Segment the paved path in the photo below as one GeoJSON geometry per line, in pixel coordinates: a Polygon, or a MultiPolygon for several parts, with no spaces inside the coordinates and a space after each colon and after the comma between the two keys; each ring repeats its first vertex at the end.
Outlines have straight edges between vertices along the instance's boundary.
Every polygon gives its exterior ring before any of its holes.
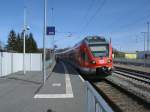
{"type": "Polygon", "coordinates": [[[86,112],[85,108],[86,104],[86,99],[85,97],[86,93],[85,89],[84,84],[74,69],[70,66],[66,64],[58,63],[55,67],[52,74],[51,75],[46,82],[46,84],[38,91],[37,91],[40,86],[41,86],[42,76],[41,72],[27,72],[27,74],[22,76],[22,72],[19,72],[15,74],[6,77],[0,78],[0,112],[86,112]]]}

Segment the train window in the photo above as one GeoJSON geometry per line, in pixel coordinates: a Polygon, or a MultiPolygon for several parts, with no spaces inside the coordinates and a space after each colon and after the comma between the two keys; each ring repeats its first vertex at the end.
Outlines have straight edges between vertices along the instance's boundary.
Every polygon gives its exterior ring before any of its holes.
{"type": "Polygon", "coordinates": [[[109,45],[107,44],[91,44],[93,45],[89,45],[92,53],[95,57],[108,57],[109,55],[109,45]]]}

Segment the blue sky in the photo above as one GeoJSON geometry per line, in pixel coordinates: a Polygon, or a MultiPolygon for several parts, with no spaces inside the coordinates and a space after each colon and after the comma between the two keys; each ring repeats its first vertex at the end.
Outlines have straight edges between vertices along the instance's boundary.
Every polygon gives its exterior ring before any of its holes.
{"type": "MultiPolygon", "coordinates": [[[[47,0],[48,2],[47,25],[55,25],[57,31],[55,37],[54,35],[55,43],[60,48],[72,46],[86,36],[91,35],[100,35],[105,36],[108,40],[111,36],[113,46],[118,49],[131,52],[137,50],[143,50],[143,36],[140,32],[147,31],[146,21],[150,21],[150,0],[47,0]],[[51,14],[51,8],[54,8],[53,20],[51,14]]],[[[0,0],[0,40],[4,43],[6,43],[8,36],[9,30],[13,29],[17,32],[21,32],[23,25],[23,10],[25,5],[27,8],[27,19],[28,25],[32,28],[30,30],[33,34],[37,42],[39,47],[42,47],[43,21],[43,6],[44,0],[0,0]]],[[[52,47],[52,36],[48,36],[46,39],[46,48],[52,47]]]]}

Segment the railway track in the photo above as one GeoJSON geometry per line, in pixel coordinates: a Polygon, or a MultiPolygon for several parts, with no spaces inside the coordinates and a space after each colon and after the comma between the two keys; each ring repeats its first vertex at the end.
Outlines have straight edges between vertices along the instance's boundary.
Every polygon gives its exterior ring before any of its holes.
{"type": "Polygon", "coordinates": [[[111,78],[108,77],[109,80],[118,85],[124,88],[130,92],[137,96],[145,101],[150,104],[150,78],[146,78],[147,74],[148,75],[147,73],[145,77],[142,72],[141,75],[139,72],[137,76],[137,74],[136,71],[131,71],[123,70],[122,72],[122,68],[120,72],[120,70],[115,71],[112,75],[111,78]]]}
{"type": "Polygon", "coordinates": [[[115,66],[116,71],[118,71],[130,74],[136,76],[143,78],[150,79],[150,73],[136,70],[129,69],[120,67],[117,67],[115,66]]]}
{"type": "Polygon", "coordinates": [[[93,84],[96,89],[104,98],[110,105],[115,112],[149,112],[150,110],[150,109],[147,104],[136,97],[132,94],[123,89],[118,86],[107,80],[103,80],[103,81],[95,83],[93,83],[93,84]]]}
{"type": "Polygon", "coordinates": [[[131,78],[138,81],[145,83],[150,84],[150,78],[143,77],[143,74],[141,77],[138,73],[138,75],[134,75],[134,73],[125,72],[119,71],[117,71],[113,72],[119,75],[125,76],[126,77],[131,78]]]}
{"type": "Polygon", "coordinates": [[[101,79],[97,79],[95,76],[95,79],[91,79],[85,78],[90,81],[90,82],[96,89],[104,98],[110,105],[114,110],[114,111],[121,112],[150,112],[150,106],[149,108],[150,102],[150,79],[145,77],[139,73],[137,74],[139,75],[133,75],[137,73],[134,71],[135,72],[130,71],[130,72],[123,70],[125,71],[121,71],[117,70],[110,76],[103,80],[101,79]]]}

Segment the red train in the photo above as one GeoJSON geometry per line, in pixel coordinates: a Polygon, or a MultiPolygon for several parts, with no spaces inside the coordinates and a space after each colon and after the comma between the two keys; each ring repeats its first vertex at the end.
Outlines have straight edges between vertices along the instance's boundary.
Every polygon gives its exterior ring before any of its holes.
{"type": "Polygon", "coordinates": [[[81,41],[81,42],[77,44],[72,48],[59,53],[56,53],[56,56],[57,60],[62,59],[66,60],[77,68],[81,73],[88,74],[94,74],[92,73],[100,74],[102,71],[106,73],[110,74],[113,68],[112,50],[111,42],[107,42],[105,38],[97,36],[89,36],[91,37],[87,37],[81,41]]]}

